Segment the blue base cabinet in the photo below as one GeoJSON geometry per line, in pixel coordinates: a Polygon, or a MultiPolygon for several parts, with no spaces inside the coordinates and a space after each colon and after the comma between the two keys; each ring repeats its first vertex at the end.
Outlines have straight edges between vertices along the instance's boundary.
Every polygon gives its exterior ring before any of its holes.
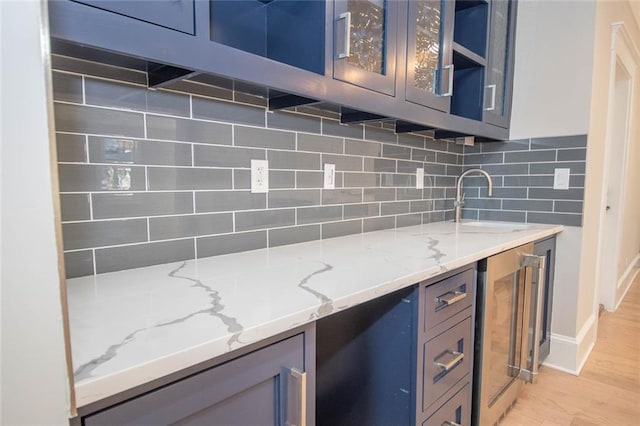
{"type": "Polygon", "coordinates": [[[307,333],[301,333],[148,393],[84,417],[81,424],[88,426],[115,425],[166,425],[170,424],[223,426],[270,425],[313,425],[313,364],[309,365],[305,352],[313,351],[314,339],[307,333]]]}
{"type": "Polygon", "coordinates": [[[474,267],[468,267],[390,294],[317,321],[316,404],[317,425],[441,425],[447,421],[470,426],[471,388],[471,376],[473,361],[473,346],[475,286],[476,275],[474,267]]]}

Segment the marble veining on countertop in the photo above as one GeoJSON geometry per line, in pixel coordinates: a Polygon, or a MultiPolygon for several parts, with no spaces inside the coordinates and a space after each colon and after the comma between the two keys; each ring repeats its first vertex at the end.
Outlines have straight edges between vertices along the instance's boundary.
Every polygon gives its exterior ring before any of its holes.
{"type": "Polygon", "coordinates": [[[135,269],[67,280],[71,341],[77,405],[82,406],[264,339],[336,312],[516,246],[561,232],[562,226],[487,222],[482,226],[441,222],[431,224],[379,231],[305,243],[135,269]]]}

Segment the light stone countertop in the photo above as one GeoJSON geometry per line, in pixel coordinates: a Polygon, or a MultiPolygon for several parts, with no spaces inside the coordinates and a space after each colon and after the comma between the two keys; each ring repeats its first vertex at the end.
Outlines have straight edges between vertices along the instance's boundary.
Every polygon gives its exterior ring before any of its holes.
{"type": "Polygon", "coordinates": [[[441,222],[431,224],[379,231],[279,247],[135,269],[67,280],[71,340],[77,406],[81,407],[104,398],[194,365],[317,319],[514,247],[561,232],[563,226],[493,222],[483,222],[481,227],[466,223],[441,222]]]}

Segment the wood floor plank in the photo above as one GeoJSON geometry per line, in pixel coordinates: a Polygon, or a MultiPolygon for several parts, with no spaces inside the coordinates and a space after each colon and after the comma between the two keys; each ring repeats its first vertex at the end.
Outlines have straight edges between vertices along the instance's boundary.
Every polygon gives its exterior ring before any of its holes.
{"type": "Polygon", "coordinates": [[[640,425],[640,273],[635,280],[617,311],[613,313],[604,312],[598,323],[598,338],[593,350],[581,373],[578,377],[542,366],[540,371],[538,383],[534,385],[526,385],[515,405],[499,425],[504,426],[579,426],[640,425]]]}

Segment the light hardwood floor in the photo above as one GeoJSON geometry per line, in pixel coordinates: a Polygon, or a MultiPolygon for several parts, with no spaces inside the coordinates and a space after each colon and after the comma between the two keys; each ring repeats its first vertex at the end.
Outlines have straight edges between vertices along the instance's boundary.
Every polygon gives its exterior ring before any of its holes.
{"type": "Polygon", "coordinates": [[[616,313],[605,312],[599,319],[597,342],[579,377],[548,368],[543,366],[540,371],[539,380],[536,385],[526,385],[516,404],[500,424],[502,426],[570,425],[574,426],[613,425],[640,425],[640,273],[635,280],[616,313]]]}

